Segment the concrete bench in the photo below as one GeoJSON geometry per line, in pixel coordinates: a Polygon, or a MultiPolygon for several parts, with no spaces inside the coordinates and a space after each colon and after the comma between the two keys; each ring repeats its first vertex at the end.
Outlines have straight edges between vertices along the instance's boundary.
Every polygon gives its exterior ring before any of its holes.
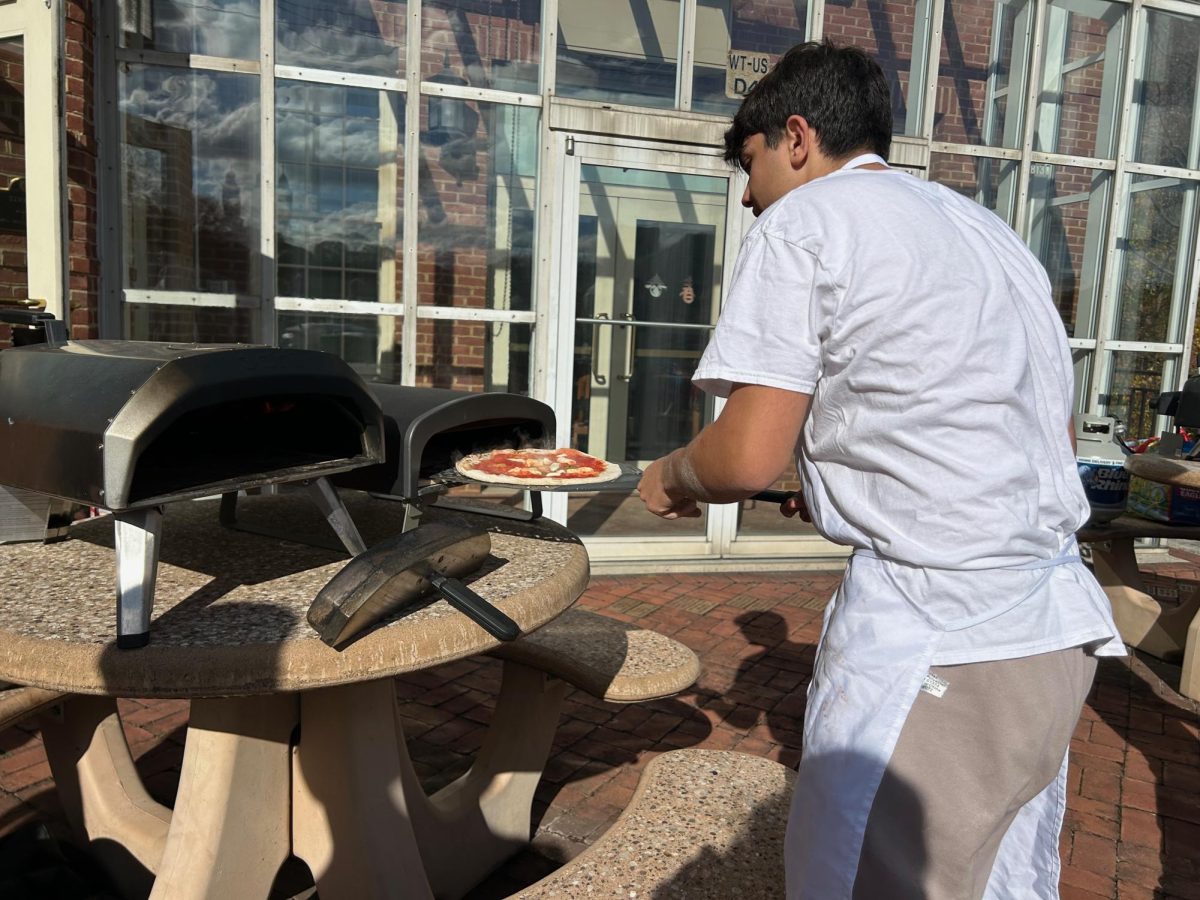
{"type": "Polygon", "coordinates": [[[659,755],[648,764],[629,806],[596,842],[546,878],[512,896],[514,900],[572,900],[576,898],[678,898],[682,900],[727,900],[736,896],[765,900],[784,897],[784,838],[795,773],[780,763],[743,753],[707,750],[678,750],[659,755]]]}
{"type": "Polygon", "coordinates": [[[585,610],[569,609],[548,624],[516,641],[499,645],[489,652],[492,656],[547,673],[606,701],[617,703],[643,702],[673,695],[692,685],[700,674],[700,665],[696,654],[684,645],[665,635],[585,610]]]}
{"type": "Polygon", "coordinates": [[[60,702],[66,695],[57,691],[13,685],[3,682],[0,686],[0,731],[16,725],[20,722],[60,702]]]}

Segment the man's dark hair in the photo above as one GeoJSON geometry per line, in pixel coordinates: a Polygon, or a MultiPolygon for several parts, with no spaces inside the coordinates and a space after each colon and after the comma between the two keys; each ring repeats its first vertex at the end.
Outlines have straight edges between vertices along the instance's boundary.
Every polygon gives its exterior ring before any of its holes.
{"type": "Polygon", "coordinates": [[[747,95],[724,136],[726,161],[739,163],[744,142],[755,133],[763,133],[767,147],[776,147],[783,136],[788,118],[794,114],[804,117],[817,135],[821,150],[832,159],[840,159],[857,150],[868,149],[887,159],[892,137],[892,119],[890,87],[879,65],[863,51],[854,47],[837,47],[827,39],[799,44],[788,51],[747,95]]]}

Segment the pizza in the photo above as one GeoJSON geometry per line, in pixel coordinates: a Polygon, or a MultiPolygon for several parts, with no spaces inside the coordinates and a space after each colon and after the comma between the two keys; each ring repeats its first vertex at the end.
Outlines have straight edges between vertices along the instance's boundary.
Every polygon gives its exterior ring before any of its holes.
{"type": "Polygon", "coordinates": [[[456,463],[456,470],[461,474],[476,481],[522,486],[559,486],[606,482],[619,477],[622,471],[619,465],[570,448],[553,449],[499,449],[465,456],[456,463]]]}

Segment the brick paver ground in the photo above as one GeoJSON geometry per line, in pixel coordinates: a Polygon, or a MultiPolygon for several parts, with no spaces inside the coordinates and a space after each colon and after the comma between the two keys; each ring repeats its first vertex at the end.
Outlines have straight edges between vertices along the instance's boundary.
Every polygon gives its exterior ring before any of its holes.
{"type": "MultiPolygon", "coordinates": [[[[502,897],[573,855],[603,832],[630,798],[644,764],[657,753],[683,747],[738,749],[795,765],[800,755],[802,717],[822,611],[841,574],[829,573],[663,575],[595,578],[580,605],[670,634],[700,654],[704,672],[695,687],[673,699],[628,706],[608,705],[574,690],[569,696],[552,760],[536,797],[537,834],[533,847],[473,894],[476,900],[502,897]]],[[[1123,900],[1200,900],[1200,705],[1172,691],[1178,671],[1141,655],[1124,660],[1104,660],[1072,744],[1070,796],[1062,840],[1064,900],[1116,898],[1123,900]]],[[[470,659],[399,679],[397,685],[415,764],[430,789],[446,783],[464,771],[482,739],[498,685],[499,663],[470,659]]],[[[31,728],[17,727],[0,733],[0,835],[36,817],[62,827],[40,740],[31,728]]],[[[120,702],[131,746],[152,795],[169,804],[177,781],[188,708],[180,701],[120,702]]],[[[1172,564],[1153,566],[1155,590],[1170,595],[1177,579],[1200,580],[1200,557],[1175,550],[1172,564]]]]}

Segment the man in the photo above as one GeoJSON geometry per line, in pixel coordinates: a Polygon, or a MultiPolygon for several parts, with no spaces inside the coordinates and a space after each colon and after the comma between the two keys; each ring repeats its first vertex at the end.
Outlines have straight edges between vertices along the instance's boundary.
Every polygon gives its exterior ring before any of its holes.
{"type": "Polygon", "coordinates": [[[1069,440],[1073,390],[1071,358],[1045,273],[1018,236],[993,214],[956,193],[890,169],[891,94],[880,68],[862,52],[825,43],[802,44],[787,53],[746,99],[725,136],[726,156],[749,174],[743,201],[758,217],[742,244],[718,326],[693,379],[701,388],[728,399],[719,417],[687,446],[649,466],[638,489],[649,511],[666,518],[698,515],[697,502],[735,502],[769,486],[798,455],[803,492],[783,505],[784,515],[806,514],[826,538],[855,548],[841,585],[828,608],[808,696],[803,750],[787,838],[788,898],[880,900],[1058,897],[1058,836],[1065,797],[1066,749],[1094,673],[1096,655],[1123,653],[1105,596],[1079,559],[1073,534],[1089,515],[1069,440]]]}

